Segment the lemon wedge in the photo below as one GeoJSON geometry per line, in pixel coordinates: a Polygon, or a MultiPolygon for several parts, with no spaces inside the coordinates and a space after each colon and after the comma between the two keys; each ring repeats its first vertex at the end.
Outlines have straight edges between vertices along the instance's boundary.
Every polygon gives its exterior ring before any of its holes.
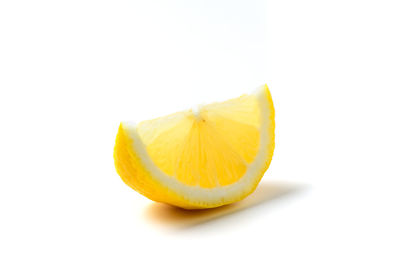
{"type": "Polygon", "coordinates": [[[224,102],[213,103],[151,120],[143,121],[136,125],[129,122],[121,122],[118,132],[114,152],[114,158],[116,170],[126,184],[138,192],[152,200],[169,204],[188,209],[211,208],[239,201],[254,191],[271,162],[274,149],[274,131],[275,127],[273,102],[267,85],[263,85],[253,93],[244,95],[224,102]]]}

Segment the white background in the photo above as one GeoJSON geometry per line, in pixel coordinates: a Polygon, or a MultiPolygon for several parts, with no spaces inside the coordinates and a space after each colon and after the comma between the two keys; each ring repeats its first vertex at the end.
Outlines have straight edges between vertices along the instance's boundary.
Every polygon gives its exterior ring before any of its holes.
{"type": "Polygon", "coordinates": [[[87,0],[55,1],[34,1],[2,0],[0,6],[0,264],[250,264],[400,264],[400,258],[400,124],[400,3],[396,0],[367,1],[348,0],[326,1],[316,0],[220,1],[91,1],[87,0]],[[249,91],[266,82],[270,86],[276,110],[276,150],[271,166],[255,193],[240,203],[210,211],[186,212],[151,202],[126,186],[115,172],[112,155],[116,131],[121,120],[144,120],[188,108],[197,103],[228,99],[249,91]]]}

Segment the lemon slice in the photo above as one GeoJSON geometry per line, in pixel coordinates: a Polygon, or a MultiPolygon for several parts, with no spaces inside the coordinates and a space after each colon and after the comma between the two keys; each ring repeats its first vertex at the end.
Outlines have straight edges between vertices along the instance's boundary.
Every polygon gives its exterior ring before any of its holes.
{"type": "Polygon", "coordinates": [[[253,93],[223,102],[214,103],[151,120],[140,122],[137,126],[129,122],[122,122],[117,135],[114,153],[115,166],[118,173],[127,185],[152,200],[169,204],[188,209],[209,208],[216,207],[241,200],[253,192],[270,164],[274,148],[274,109],[272,99],[267,85],[263,85],[253,93]]]}

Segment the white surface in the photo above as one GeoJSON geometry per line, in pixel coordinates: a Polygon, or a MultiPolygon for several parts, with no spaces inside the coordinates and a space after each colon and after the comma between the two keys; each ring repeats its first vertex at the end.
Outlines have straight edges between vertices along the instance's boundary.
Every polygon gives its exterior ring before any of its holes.
{"type": "Polygon", "coordinates": [[[231,263],[244,264],[399,264],[400,224],[399,116],[400,66],[399,1],[370,1],[159,1],[0,1],[0,162],[0,264],[173,264],[231,263]],[[130,119],[138,121],[187,108],[200,103],[234,97],[265,82],[269,84],[275,104],[277,129],[276,152],[270,168],[256,192],[239,204],[206,212],[188,213],[155,204],[126,187],[114,171],[112,152],[119,121],[130,119]]]}

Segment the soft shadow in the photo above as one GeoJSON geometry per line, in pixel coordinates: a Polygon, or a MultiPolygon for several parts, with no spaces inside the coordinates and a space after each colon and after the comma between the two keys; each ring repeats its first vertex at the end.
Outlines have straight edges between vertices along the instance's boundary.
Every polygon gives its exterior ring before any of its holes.
{"type": "Polygon", "coordinates": [[[198,210],[186,210],[160,203],[153,203],[148,206],[145,211],[145,216],[148,221],[170,228],[187,228],[202,224],[230,215],[262,205],[271,203],[294,194],[304,189],[304,186],[297,185],[281,182],[261,182],[255,191],[244,200],[233,204],[212,209],[198,210]]]}

